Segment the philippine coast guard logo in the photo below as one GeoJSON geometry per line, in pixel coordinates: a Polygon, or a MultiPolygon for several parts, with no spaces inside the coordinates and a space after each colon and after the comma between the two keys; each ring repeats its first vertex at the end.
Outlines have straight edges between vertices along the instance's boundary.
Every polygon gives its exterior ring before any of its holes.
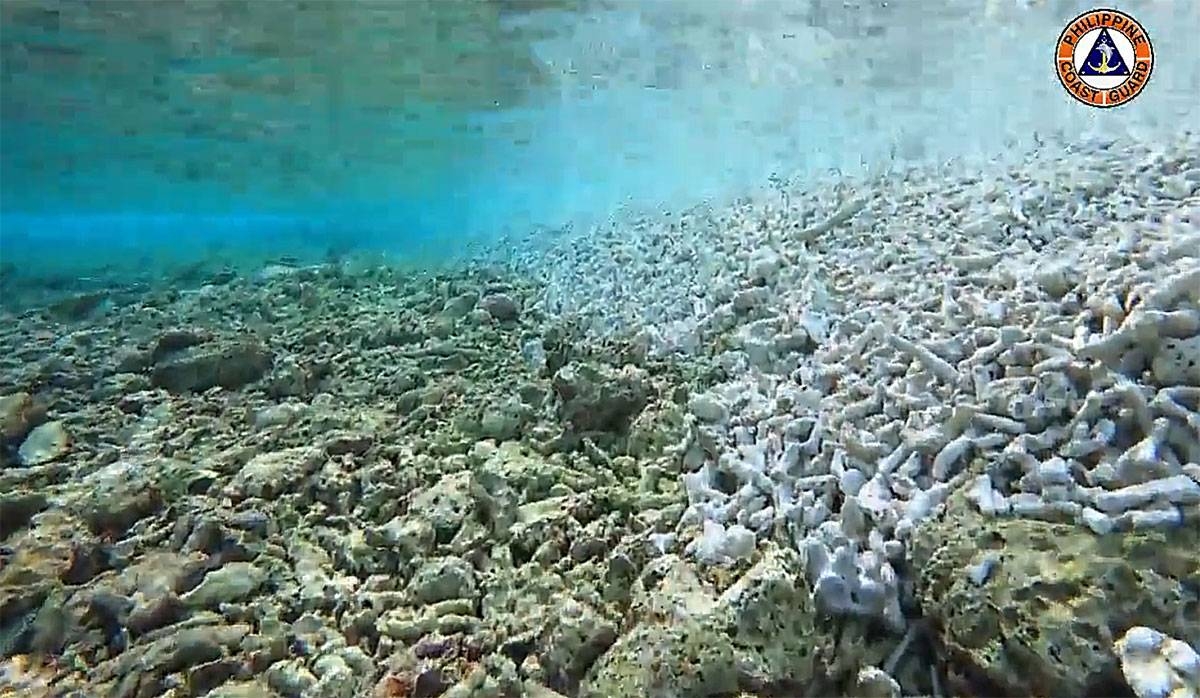
{"type": "Polygon", "coordinates": [[[1070,22],[1059,37],[1056,60],[1059,79],[1070,94],[1084,104],[1101,108],[1115,107],[1130,101],[1144,89],[1153,68],[1153,49],[1145,29],[1134,19],[1126,13],[1110,9],[1098,9],[1081,14],[1070,22]]]}

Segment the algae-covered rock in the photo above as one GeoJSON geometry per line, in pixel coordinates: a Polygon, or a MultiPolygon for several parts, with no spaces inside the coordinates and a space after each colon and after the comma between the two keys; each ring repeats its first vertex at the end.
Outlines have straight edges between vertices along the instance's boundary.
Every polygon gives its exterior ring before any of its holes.
{"type": "Polygon", "coordinates": [[[431,525],[437,540],[444,543],[450,541],[462,526],[466,518],[473,510],[474,505],[471,493],[471,475],[466,472],[459,472],[443,478],[431,486],[416,493],[413,498],[410,516],[419,517],[431,525]]]}
{"type": "Polygon", "coordinates": [[[442,316],[451,320],[457,320],[466,316],[475,306],[479,299],[479,294],[475,291],[468,291],[446,301],[441,311],[442,316]]]}
{"type": "Polygon", "coordinates": [[[278,695],[260,681],[230,681],[205,694],[209,698],[273,698],[278,695]]]}
{"type": "Polygon", "coordinates": [[[43,492],[5,492],[0,494],[0,539],[5,538],[12,533],[28,525],[32,517],[49,506],[49,500],[43,492]]]}
{"type": "Polygon", "coordinates": [[[617,638],[617,626],[591,606],[569,599],[560,605],[557,613],[552,616],[543,637],[544,650],[538,659],[546,681],[552,687],[571,693],[577,689],[578,680],[600,655],[606,651],[617,638]]]}
{"type": "Polygon", "coordinates": [[[240,342],[217,348],[208,348],[204,346],[191,347],[174,353],[155,365],[150,378],[154,386],[164,388],[173,393],[200,392],[217,386],[228,389],[235,389],[261,378],[271,365],[272,357],[262,346],[251,342],[240,342]]]}
{"type": "Polygon", "coordinates": [[[485,410],[480,421],[480,435],[502,441],[518,437],[522,429],[533,417],[533,410],[514,397],[490,407],[485,410]]]}
{"type": "Polygon", "coordinates": [[[507,294],[497,293],[483,297],[479,302],[479,306],[494,319],[500,321],[512,321],[517,319],[521,311],[519,302],[507,294]]]}
{"type": "Polygon", "coordinates": [[[686,562],[673,554],[656,559],[644,572],[637,584],[630,615],[642,619],[639,623],[626,630],[588,672],[579,691],[583,698],[631,696],[710,696],[735,692],[738,679],[737,659],[732,641],[712,619],[720,614],[717,607],[718,592],[700,579],[686,562]]]}
{"type": "Polygon", "coordinates": [[[258,454],[249,460],[234,477],[228,489],[230,494],[239,498],[247,496],[273,498],[284,492],[290,491],[300,482],[315,471],[323,461],[320,451],[314,448],[298,447],[278,451],[258,454]]]}
{"type": "Polygon", "coordinates": [[[676,623],[640,625],[619,639],[589,675],[579,694],[585,698],[616,698],[686,696],[719,696],[735,694],[738,684],[738,664],[735,650],[729,638],[710,624],[694,618],[685,618],[676,623]]]}
{"type": "Polygon", "coordinates": [[[212,662],[235,653],[252,628],[245,624],[219,625],[212,624],[181,628],[144,645],[140,645],[94,667],[92,677],[98,681],[118,680],[118,687],[113,695],[152,695],[164,676],[212,662]]]}
{"type": "Polygon", "coordinates": [[[61,421],[52,421],[41,425],[31,431],[22,443],[18,451],[19,460],[23,465],[30,466],[51,462],[66,454],[70,445],[70,437],[61,421]]]}
{"type": "Polygon", "coordinates": [[[769,545],[758,562],[722,593],[700,580],[683,560],[670,554],[654,561],[643,575],[631,615],[645,619],[621,636],[590,670],[578,694],[585,697],[724,696],[746,689],[757,695],[840,695],[841,687],[849,687],[861,666],[878,663],[886,653],[886,645],[868,640],[862,629],[853,624],[839,626],[821,618],[815,609],[797,552],[769,545]]]}
{"type": "Polygon", "coordinates": [[[49,595],[62,586],[63,580],[69,578],[79,550],[86,546],[86,537],[77,519],[56,512],[50,512],[40,517],[37,525],[30,529],[17,532],[5,542],[12,552],[0,567],[0,654],[7,655],[15,649],[10,645],[24,634],[24,622],[29,619],[28,614],[38,609],[49,595]]]}
{"type": "Polygon", "coordinates": [[[553,389],[561,401],[558,410],[560,418],[578,432],[624,432],[647,403],[649,390],[645,372],[630,365],[618,370],[606,366],[578,363],[565,366],[557,371],[553,379],[553,389]]]}
{"type": "Polygon", "coordinates": [[[118,461],[87,475],[83,480],[88,486],[69,500],[69,507],[78,514],[93,532],[119,536],[140,520],[159,510],[164,503],[164,494],[172,473],[172,466],[178,467],[176,463],[163,459],[150,468],[139,462],[118,461]]]}
{"type": "Polygon", "coordinates": [[[679,443],[685,433],[686,411],[680,406],[670,402],[660,402],[649,406],[634,419],[630,428],[628,448],[630,455],[641,458],[653,458],[661,455],[668,449],[679,443]]]}
{"type": "Polygon", "coordinates": [[[942,517],[921,529],[912,547],[913,568],[919,573],[917,592],[925,614],[932,621],[946,653],[947,671],[956,693],[1027,696],[1105,695],[1125,692],[1113,641],[1132,626],[1146,625],[1195,645],[1200,639],[1200,602],[1197,585],[1200,575],[1200,528],[1193,524],[1173,531],[1153,530],[1097,535],[1080,526],[1013,518],[992,518],[978,513],[960,493],[952,497],[942,517]],[[986,579],[972,578],[968,573],[989,556],[995,560],[986,579]]]}
{"type": "Polygon", "coordinates": [[[182,596],[181,600],[190,607],[195,608],[217,607],[220,603],[229,603],[241,600],[254,593],[267,579],[267,571],[248,562],[232,562],[222,567],[209,571],[198,586],[182,596]]]}
{"type": "Polygon", "coordinates": [[[19,442],[28,432],[31,426],[31,421],[30,417],[33,410],[33,402],[31,396],[24,392],[18,392],[0,397],[0,442],[7,441],[19,442]]]}
{"type": "Polygon", "coordinates": [[[415,572],[409,584],[409,591],[414,601],[419,604],[430,604],[451,599],[475,597],[476,591],[476,583],[474,570],[469,563],[459,558],[452,556],[425,561],[415,572]]]}
{"type": "Polygon", "coordinates": [[[86,318],[107,301],[109,297],[108,292],[98,291],[96,292],[85,292],[69,295],[50,304],[48,308],[49,314],[54,318],[65,321],[78,321],[86,318]]]}

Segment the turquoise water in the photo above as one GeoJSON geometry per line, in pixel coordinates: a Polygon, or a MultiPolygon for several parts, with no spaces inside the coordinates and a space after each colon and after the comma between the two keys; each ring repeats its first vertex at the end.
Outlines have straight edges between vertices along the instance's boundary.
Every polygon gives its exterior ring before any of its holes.
{"type": "Polygon", "coordinates": [[[1087,110],[1067,96],[1052,72],[1053,43],[1067,20],[1090,5],[1076,2],[772,2],[764,0],[471,2],[55,2],[3,2],[2,185],[3,261],[22,267],[79,271],[281,256],[316,259],[358,252],[432,265],[464,257],[503,234],[538,226],[589,225],[627,209],[665,209],[736,196],[777,176],[828,177],[935,159],[990,158],[1054,133],[1078,138],[1197,126],[1193,97],[1200,92],[1199,3],[1166,1],[1125,3],[1149,29],[1158,58],[1150,87],[1134,103],[1114,111],[1087,110]]]}

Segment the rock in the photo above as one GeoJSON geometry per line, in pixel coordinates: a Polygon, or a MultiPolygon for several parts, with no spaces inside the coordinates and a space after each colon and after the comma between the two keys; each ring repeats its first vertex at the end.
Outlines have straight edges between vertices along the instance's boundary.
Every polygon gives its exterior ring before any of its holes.
{"type": "Polygon", "coordinates": [[[267,673],[268,685],[280,694],[293,698],[300,698],[313,686],[317,683],[317,677],[310,672],[299,658],[274,664],[267,673]]]}
{"type": "MultiPolygon", "coordinates": [[[[376,682],[371,693],[372,698],[406,698],[412,694],[415,688],[416,678],[409,672],[404,671],[392,673],[386,673],[376,682]]],[[[443,681],[439,681],[440,690],[431,695],[441,695],[449,687],[443,681]]],[[[441,679],[440,672],[438,678],[441,679]]]]}
{"type": "Polygon", "coordinates": [[[124,461],[113,463],[87,475],[84,481],[86,486],[70,505],[95,533],[119,537],[138,521],[156,511],[163,505],[164,488],[160,487],[157,478],[162,477],[164,485],[171,480],[172,470],[181,467],[179,463],[165,460],[158,463],[160,469],[144,467],[140,464],[124,461]]]}
{"type": "Polygon", "coordinates": [[[19,392],[0,397],[0,441],[17,443],[21,441],[29,431],[31,427],[31,417],[34,407],[31,396],[24,392],[19,392]]]}
{"type": "Polygon", "coordinates": [[[343,658],[334,654],[326,654],[317,658],[312,664],[314,673],[318,678],[318,683],[311,688],[311,693],[324,697],[335,698],[352,698],[363,693],[355,690],[359,679],[351,668],[343,658]]]}
{"type": "Polygon", "coordinates": [[[128,642],[125,630],[129,612],[135,605],[133,601],[126,597],[106,590],[102,590],[91,595],[83,618],[84,622],[99,626],[104,636],[104,645],[112,650],[123,651],[128,642]]]}
{"type": "Polygon", "coordinates": [[[369,434],[363,434],[347,431],[338,430],[327,434],[322,443],[324,451],[331,456],[350,454],[360,456],[367,452],[374,442],[374,438],[369,434]]]}
{"type": "Polygon", "coordinates": [[[149,358],[151,363],[158,363],[170,355],[203,343],[212,338],[204,331],[185,329],[176,329],[164,332],[158,336],[149,358]]]}
{"type": "Polygon", "coordinates": [[[1158,698],[1164,696],[1172,698],[1194,698],[1200,695],[1200,656],[1193,647],[1177,639],[1169,637],[1156,630],[1141,626],[1135,626],[1127,631],[1117,642],[1114,648],[1120,658],[1122,671],[1128,684],[1138,698],[1158,698]]]}
{"type": "Polygon", "coordinates": [[[28,655],[16,655],[0,660],[0,677],[2,677],[6,695],[19,696],[47,696],[52,695],[51,683],[55,678],[56,670],[52,667],[38,664],[37,659],[28,655]]]}
{"type": "Polygon", "coordinates": [[[187,614],[188,610],[186,606],[173,591],[166,591],[152,597],[143,597],[129,613],[126,624],[131,633],[141,635],[177,622],[187,614]]]}
{"type": "Polygon", "coordinates": [[[456,557],[445,557],[424,562],[415,572],[409,585],[409,593],[417,604],[430,604],[450,599],[471,598],[476,594],[475,572],[470,563],[456,557]]]}
{"type": "Polygon", "coordinates": [[[751,282],[769,284],[774,281],[783,265],[783,260],[779,255],[768,249],[761,249],[755,251],[752,255],[748,265],[748,277],[751,282]]]}
{"type": "Polygon", "coordinates": [[[0,494],[0,539],[6,538],[11,534],[27,526],[34,515],[45,509],[49,505],[49,501],[45,494],[40,492],[12,492],[0,494]]]}
{"type": "Polygon", "coordinates": [[[1166,339],[1152,360],[1151,370],[1156,382],[1164,386],[1185,386],[1200,387],[1200,335],[1185,339],[1166,339]]]}
{"type": "Polygon", "coordinates": [[[284,403],[282,404],[270,405],[254,411],[250,417],[250,423],[257,430],[289,425],[295,422],[307,409],[302,405],[293,403],[284,403]]]}
{"type": "Polygon", "coordinates": [[[587,669],[614,643],[618,636],[618,626],[587,605],[571,600],[561,605],[552,617],[544,634],[544,650],[540,656],[539,661],[547,683],[573,694],[587,669]]]}
{"type": "Polygon", "coordinates": [[[1189,620],[1200,616],[1194,581],[1200,577],[1200,527],[1186,526],[1172,530],[1146,529],[1097,536],[1085,527],[1019,518],[1000,518],[981,515],[960,491],[951,497],[942,516],[920,527],[911,547],[912,569],[919,571],[916,592],[926,615],[939,629],[949,676],[961,684],[948,686],[952,694],[1059,695],[1110,694],[1123,683],[1114,649],[1114,630],[1139,625],[1157,628],[1192,644],[1200,643],[1200,626],[1189,620]],[[998,559],[984,585],[975,584],[969,572],[988,559],[998,559]]]}
{"type": "Polygon", "coordinates": [[[119,373],[107,377],[97,384],[90,397],[99,402],[107,402],[115,400],[118,408],[123,412],[130,413],[135,413],[144,407],[143,400],[149,397],[148,393],[152,387],[148,378],[142,375],[131,373],[119,373]]]}
{"type": "MultiPolygon", "coordinates": [[[[0,571],[0,618],[6,622],[34,612],[42,605],[47,596],[62,585],[62,581],[68,574],[74,562],[75,551],[83,544],[86,533],[75,519],[53,512],[45,514],[48,520],[40,521],[38,526],[26,531],[19,531],[5,543],[14,552],[4,556],[0,571]]],[[[14,638],[4,638],[0,643],[0,652],[7,654],[7,642],[14,638]]]]}
{"type": "Polygon", "coordinates": [[[864,667],[858,674],[851,694],[857,698],[900,698],[902,694],[900,687],[894,679],[879,668],[873,667],[864,667]]]}
{"type": "Polygon", "coordinates": [[[242,624],[226,625],[215,624],[220,617],[211,615],[197,618],[208,623],[191,627],[173,628],[160,634],[152,642],[137,645],[116,656],[93,667],[88,679],[98,682],[119,679],[116,695],[151,695],[159,693],[156,688],[165,676],[220,660],[228,654],[235,652],[250,632],[250,626],[242,624]]]}
{"type": "Polygon", "coordinates": [[[51,315],[62,320],[79,321],[91,315],[96,309],[105,304],[109,297],[107,292],[85,292],[72,295],[56,301],[50,305],[48,309],[51,315]]]}
{"type": "Polygon", "coordinates": [[[399,413],[406,416],[416,411],[423,406],[430,406],[439,404],[446,397],[446,389],[439,385],[426,385],[426,386],[408,390],[397,397],[396,408],[399,413]]]}
{"type": "Polygon", "coordinates": [[[271,355],[260,345],[249,342],[239,342],[221,348],[193,347],[173,354],[155,365],[151,374],[152,384],[175,393],[200,392],[216,386],[231,390],[239,388],[262,377],[270,367],[272,362],[271,355]]]}
{"type": "Polygon", "coordinates": [[[688,552],[693,554],[706,566],[730,565],[749,560],[755,551],[755,534],[740,524],[734,524],[727,527],[715,521],[705,520],[702,533],[688,548],[688,552]]]}
{"type": "Polygon", "coordinates": [[[767,289],[762,287],[740,290],[734,296],[732,305],[735,311],[740,314],[745,314],[762,304],[770,297],[767,289]]]}
{"type": "Polygon", "coordinates": [[[688,410],[699,419],[704,422],[723,424],[729,421],[729,410],[718,398],[707,394],[701,394],[692,397],[688,403],[688,410]]]}
{"type": "Polygon", "coordinates": [[[1036,269],[1033,274],[1034,280],[1041,289],[1051,297],[1057,299],[1061,298],[1077,285],[1079,280],[1079,270],[1073,269],[1068,264],[1060,262],[1050,262],[1036,269]]]}
{"type": "MultiPolygon", "coordinates": [[[[207,490],[218,477],[218,473],[191,462],[163,457],[151,459],[136,458],[129,461],[115,461],[88,475],[84,479],[92,488],[84,500],[90,499],[94,502],[99,497],[108,497],[114,500],[134,501],[141,500],[170,501],[189,494],[198,494],[207,490]]],[[[99,507],[111,509],[116,505],[105,506],[101,502],[99,507]]]]}
{"type": "Polygon", "coordinates": [[[18,457],[22,465],[29,466],[38,465],[56,460],[67,453],[70,443],[70,438],[63,423],[59,421],[52,421],[41,425],[31,431],[22,443],[18,451],[18,457]]]}
{"type": "Polygon", "coordinates": [[[306,395],[313,388],[315,381],[314,376],[291,355],[275,363],[275,364],[266,381],[269,394],[276,398],[282,398],[306,395]]]}
{"type": "Polygon", "coordinates": [[[502,322],[513,321],[519,317],[521,310],[517,301],[502,292],[483,297],[479,302],[479,306],[494,319],[502,322]]]}
{"type": "Polygon", "coordinates": [[[471,475],[467,472],[460,472],[441,479],[437,483],[415,495],[409,509],[411,517],[418,517],[427,521],[432,527],[439,542],[446,543],[451,540],[474,510],[474,500],[471,493],[471,475]]]}
{"type": "Polygon", "coordinates": [[[441,311],[441,315],[446,318],[452,320],[457,320],[466,316],[475,306],[479,299],[479,294],[474,292],[467,292],[446,301],[441,311]]]}
{"type": "Polygon", "coordinates": [[[547,354],[542,338],[534,337],[522,343],[520,353],[527,367],[539,374],[544,370],[547,364],[547,354]]]}
{"type": "Polygon", "coordinates": [[[480,432],[483,437],[504,441],[515,438],[520,434],[521,430],[533,417],[533,410],[514,396],[501,403],[485,410],[480,422],[480,432]]]}
{"type": "Polygon", "coordinates": [[[410,326],[400,323],[388,323],[372,329],[362,340],[362,346],[367,349],[375,349],[387,346],[401,346],[419,344],[427,339],[427,335],[419,328],[410,326]]]}
{"type": "Polygon", "coordinates": [[[151,356],[151,352],[129,347],[122,347],[115,352],[113,366],[116,373],[139,373],[149,367],[153,362],[151,356]]]}
{"type": "Polygon", "coordinates": [[[188,672],[186,686],[191,695],[213,696],[212,690],[221,686],[230,679],[245,672],[243,661],[239,658],[233,657],[228,657],[195,666],[188,672]]]}
{"type": "Polygon", "coordinates": [[[232,562],[209,572],[197,587],[180,597],[184,603],[193,608],[214,608],[223,603],[230,603],[243,600],[253,594],[267,580],[267,571],[248,562],[232,562]]]}
{"type": "Polygon", "coordinates": [[[712,592],[701,587],[690,590],[683,588],[670,589],[672,577],[666,577],[660,582],[665,600],[675,595],[681,602],[677,618],[664,622],[647,618],[619,638],[588,672],[578,694],[583,698],[607,698],[611,696],[643,696],[647,698],[666,698],[677,695],[700,696],[735,695],[738,690],[738,671],[736,651],[728,634],[712,627],[709,618],[713,601],[712,592]]]}
{"type": "Polygon", "coordinates": [[[420,558],[433,550],[436,534],[432,525],[427,519],[410,516],[408,517],[395,517],[385,524],[372,531],[367,540],[371,544],[397,551],[404,555],[420,558]]]}
{"type": "Polygon", "coordinates": [[[229,487],[230,493],[240,497],[256,497],[271,499],[283,492],[292,491],[298,483],[316,471],[324,460],[321,451],[306,447],[298,447],[279,451],[256,455],[240,469],[233,479],[229,487]]]}
{"type": "Polygon", "coordinates": [[[411,693],[412,698],[432,698],[436,696],[440,696],[451,687],[442,671],[435,667],[426,667],[418,673],[413,681],[413,689],[411,693]]]}
{"type": "Polygon", "coordinates": [[[204,694],[205,698],[276,698],[276,694],[261,680],[254,681],[233,681],[223,684],[204,694]]]}
{"type": "Polygon", "coordinates": [[[671,554],[656,559],[644,573],[630,615],[643,620],[626,633],[589,669],[578,693],[582,698],[635,695],[648,697],[736,695],[740,689],[758,695],[847,695],[861,665],[879,664],[890,650],[890,643],[867,640],[866,629],[851,623],[839,628],[821,623],[796,552],[769,545],[759,562],[722,593],[700,581],[685,561],[671,554]]]}
{"type": "Polygon", "coordinates": [[[579,432],[624,432],[648,401],[649,389],[644,371],[632,366],[617,370],[601,365],[574,363],[563,367],[556,372],[553,379],[553,388],[559,399],[558,413],[561,419],[579,432]]]}
{"type": "Polygon", "coordinates": [[[111,587],[113,591],[129,597],[133,604],[126,618],[126,627],[136,637],[171,624],[182,618],[187,610],[174,592],[192,572],[198,561],[198,556],[188,556],[171,552],[149,552],[123,569],[111,587]]]}

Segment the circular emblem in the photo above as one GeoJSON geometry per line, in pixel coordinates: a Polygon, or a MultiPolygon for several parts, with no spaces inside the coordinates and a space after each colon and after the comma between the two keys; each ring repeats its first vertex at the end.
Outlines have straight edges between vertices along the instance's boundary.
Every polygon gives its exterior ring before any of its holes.
{"type": "Polygon", "coordinates": [[[1139,94],[1148,82],[1153,66],[1153,49],[1146,31],[1133,17],[1123,12],[1110,9],[1096,9],[1079,15],[1068,24],[1059,37],[1056,56],[1056,71],[1063,86],[1078,101],[1094,107],[1108,108],[1127,103],[1139,94]]]}

